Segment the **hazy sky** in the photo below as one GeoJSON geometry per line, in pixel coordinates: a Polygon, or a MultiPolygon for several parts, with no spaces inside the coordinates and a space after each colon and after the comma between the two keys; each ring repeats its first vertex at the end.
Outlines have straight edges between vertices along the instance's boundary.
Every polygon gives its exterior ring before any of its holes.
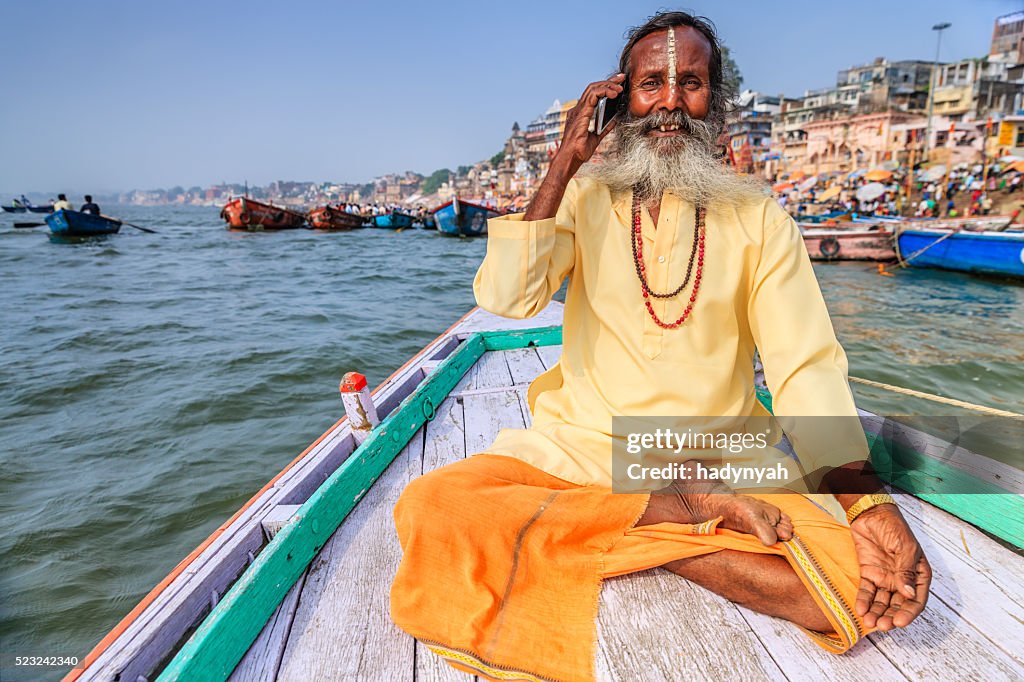
{"type": "MultiPolygon", "coordinates": [[[[473,162],[499,151],[514,120],[524,127],[556,98],[575,98],[587,83],[612,73],[626,30],[667,5],[660,1],[388,2],[145,2],[24,0],[3,3],[4,36],[0,43],[3,84],[0,108],[0,196],[27,191],[79,193],[244,181],[261,184],[277,179],[363,181],[386,172],[412,170],[423,173],[473,162]]],[[[951,21],[942,41],[942,60],[987,54],[994,17],[1024,8],[1024,1],[983,0],[760,2],[693,2],[679,7],[710,16],[737,60],[747,88],[790,95],[834,84],[837,70],[878,57],[933,59],[936,45],[933,23],[951,21]]]]}

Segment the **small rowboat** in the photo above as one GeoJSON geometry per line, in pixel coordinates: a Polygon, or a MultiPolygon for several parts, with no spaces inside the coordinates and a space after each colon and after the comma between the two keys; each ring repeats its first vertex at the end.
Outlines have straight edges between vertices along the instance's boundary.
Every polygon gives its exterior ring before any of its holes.
{"type": "Polygon", "coordinates": [[[908,265],[914,267],[926,267],[1015,278],[1024,278],[1024,233],[984,231],[980,232],[962,231],[947,229],[898,229],[896,241],[899,258],[908,265]]]}
{"type": "Polygon", "coordinates": [[[102,216],[65,209],[61,209],[45,217],[45,221],[54,236],[63,237],[91,237],[118,233],[122,225],[121,221],[102,216]]]}
{"type": "Polygon", "coordinates": [[[361,216],[348,213],[328,205],[324,205],[311,210],[308,215],[308,222],[313,229],[324,230],[349,230],[363,226],[363,220],[361,216]]]}
{"type": "Polygon", "coordinates": [[[4,205],[0,207],[4,212],[11,213],[23,213],[27,211],[26,207],[19,205],[4,205]]]}
{"type": "Polygon", "coordinates": [[[837,228],[823,228],[816,226],[807,228],[801,227],[801,231],[806,248],[812,261],[835,261],[840,260],[863,261],[890,261],[896,259],[892,230],[881,226],[874,226],[870,229],[865,229],[858,226],[847,229],[837,228]]]}
{"type": "Polygon", "coordinates": [[[228,224],[228,229],[246,230],[251,231],[294,229],[304,226],[307,216],[291,209],[261,202],[245,197],[240,197],[231,200],[223,207],[220,215],[228,224]]]}
{"type": "Polygon", "coordinates": [[[486,235],[487,230],[487,220],[500,214],[495,210],[482,205],[456,198],[440,206],[432,212],[434,216],[438,231],[442,234],[461,237],[486,235]]]}
{"type": "Polygon", "coordinates": [[[374,216],[371,221],[371,226],[376,228],[391,229],[403,229],[413,227],[414,216],[398,211],[393,211],[388,214],[374,216]]]}
{"type": "MultiPolygon", "coordinates": [[[[528,383],[560,360],[562,307],[556,301],[532,320],[512,321],[476,309],[420,351],[371,394],[362,381],[346,386],[360,392],[343,394],[349,416],[338,421],[177,566],[64,680],[327,680],[474,680],[449,669],[421,643],[397,629],[389,617],[388,589],[401,556],[392,515],[399,493],[417,476],[486,449],[501,428],[526,428],[532,423],[526,395],[528,383]],[[382,420],[373,428],[371,413],[382,420]]],[[[906,630],[872,634],[848,655],[836,656],[820,649],[796,627],[732,604],[663,571],[646,571],[603,581],[599,613],[597,677],[608,680],[708,679],[727,664],[743,679],[1020,679],[1024,664],[1024,558],[1005,546],[1024,547],[1024,475],[1014,467],[914,435],[867,412],[860,413],[877,470],[895,487],[904,514],[934,567],[932,596],[923,615],[906,630]],[[948,481],[956,480],[958,493],[949,495],[948,481]],[[971,524],[1002,540],[1002,545],[971,524]]],[[[751,383],[760,401],[770,410],[768,391],[751,383]]]]}

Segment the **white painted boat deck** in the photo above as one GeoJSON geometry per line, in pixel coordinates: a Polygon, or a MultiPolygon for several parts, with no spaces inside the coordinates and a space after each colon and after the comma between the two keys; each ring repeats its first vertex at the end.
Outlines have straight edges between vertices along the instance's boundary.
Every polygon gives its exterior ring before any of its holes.
{"type": "MultiPolygon", "coordinates": [[[[689,680],[696,679],[869,681],[874,680],[1024,680],[1024,559],[958,519],[906,494],[899,500],[936,573],[927,609],[909,629],[872,635],[843,657],[823,652],[791,624],[737,606],[661,569],[608,580],[602,590],[596,667],[600,680],[689,680]]],[[[230,679],[299,682],[338,680],[464,680],[471,677],[450,668],[391,623],[388,612],[388,592],[401,555],[391,514],[401,490],[416,476],[486,449],[500,428],[529,426],[526,387],[535,376],[558,360],[559,346],[486,353],[438,409],[436,418],[419,431],[327,543],[275,613],[230,679]]],[[[478,311],[462,322],[455,333],[481,329],[542,326],[561,321],[542,318],[512,324],[478,311]]]]}

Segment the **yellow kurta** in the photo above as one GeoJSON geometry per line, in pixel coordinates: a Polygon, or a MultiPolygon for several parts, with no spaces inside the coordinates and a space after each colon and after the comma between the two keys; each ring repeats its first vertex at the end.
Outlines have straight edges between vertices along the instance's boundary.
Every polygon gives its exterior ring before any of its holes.
{"type": "MultiPolygon", "coordinates": [[[[606,186],[588,178],[571,180],[555,218],[529,222],[520,213],[489,220],[487,252],[473,284],[479,306],[498,315],[520,319],[537,315],[569,276],[564,312],[563,351],[558,365],[538,378],[531,387],[532,428],[502,430],[488,452],[516,457],[556,477],[579,484],[611,485],[612,416],[733,416],[759,414],[753,383],[753,355],[759,349],[776,416],[857,416],[847,377],[847,358],[837,339],[796,223],[771,198],[739,208],[712,205],[707,209],[705,265],[699,294],[691,316],[679,329],[661,329],[646,312],[633,263],[630,238],[632,196],[628,193],[613,195],[606,186]]],[[[657,229],[646,211],[642,211],[643,252],[649,284],[654,291],[671,291],[683,280],[693,240],[695,206],[667,192],[663,197],[657,229]]],[[[676,321],[689,299],[692,284],[673,300],[651,300],[661,320],[676,321]]],[[[868,449],[862,431],[846,433],[842,462],[866,459],[868,449]]],[[[800,461],[807,472],[825,463],[800,461]]],[[[789,433],[799,456],[804,457],[798,439],[789,433]]]]}

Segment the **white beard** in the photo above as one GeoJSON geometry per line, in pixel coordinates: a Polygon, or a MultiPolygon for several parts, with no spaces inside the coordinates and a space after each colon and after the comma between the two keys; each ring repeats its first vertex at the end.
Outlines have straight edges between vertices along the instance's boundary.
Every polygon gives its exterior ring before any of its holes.
{"type": "Polygon", "coordinates": [[[663,192],[668,191],[689,202],[707,207],[716,204],[735,206],[763,200],[767,194],[766,184],[751,176],[740,176],[715,156],[718,128],[705,121],[691,118],[681,112],[660,112],[641,118],[627,117],[620,121],[611,135],[615,138],[607,141],[610,150],[598,161],[587,162],[580,171],[581,176],[590,177],[609,186],[614,193],[637,187],[644,198],[660,198],[663,192]],[[673,137],[652,137],[646,133],[662,125],[680,125],[683,132],[673,137]]]}

